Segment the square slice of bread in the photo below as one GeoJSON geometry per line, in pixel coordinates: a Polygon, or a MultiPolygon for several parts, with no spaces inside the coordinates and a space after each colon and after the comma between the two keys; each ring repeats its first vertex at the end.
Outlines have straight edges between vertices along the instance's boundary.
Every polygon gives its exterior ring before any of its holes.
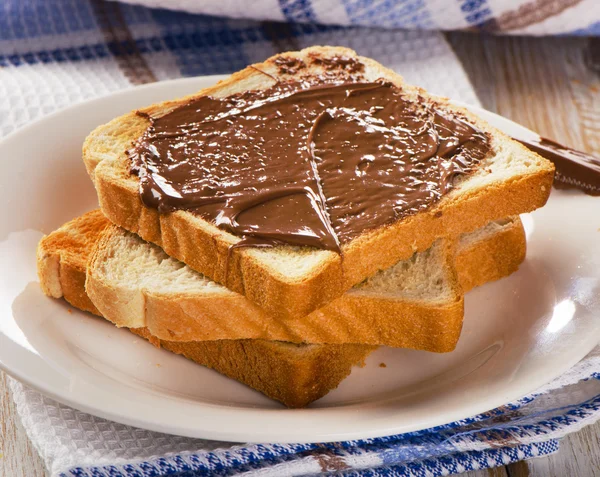
{"type": "Polygon", "coordinates": [[[285,53],[243,70],[195,95],[151,106],[142,111],[153,116],[163,115],[194,97],[206,95],[224,97],[244,91],[269,88],[277,79],[292,80],[323,74],[323,58],[336,57],[354,57],[364,66],[363,81],[387,80],[401,89],[405,98],[460,115],[490,136],[492,150],[473,173],[455,182],[454,188],[428,210],[365,233],[342,246],[343,257],[337,253],[308,247],[282,246],[271,248],[237,248],[230,254],[230,246],[241,239],[184,210],[162,214],[141,204],[138,178],[130,173],[130,163],[125,152],[149,125],[148,119],[134,111],[97,128],[86,139],[83,149],[84,162],[95,183],[101,208],[112,222],[160,246],[168,254],[213,280],[244,296],[271,315],[287,318],[300,318],[322,307],[374,274],[429,248],[436,239],[471,232],[494,220],[529,211],[544,205],[549,195],[554,173],[553,165],[466,110],[405,83],[399,75],[370,59],[357,56],[353,50],[337,47],[312,47],[301,51],[285,53]],[[282,74],[275,63],[280,56],[301,59],[308,66],[294,75],[282,74]]]}
{"type": "MultiPolygon", "coordinates": [[[[133,328],[132,332],[148,340],[154,345],[184,356],[202,365],[213,369],[226,376],[239,381],[292,408],[303,407],[337,387],[342,380],[350,374],[352,366],[360,364],[377,347],[365,345],[345,344],[322,345],[310,344],[301,345],[277,341],[255,340],[228,340],[193,342],[173,342],[156,338],[145,328],[133,328]]],[[[66,224],[43,239],[38,248],[38,270],[41,287],[45,294],[57,298],[62,297],[76,308],[102,316],[86,293],[84,286],[88,259],[103,229],[111,226],[100,211],[93,211],[66,224]]]]}

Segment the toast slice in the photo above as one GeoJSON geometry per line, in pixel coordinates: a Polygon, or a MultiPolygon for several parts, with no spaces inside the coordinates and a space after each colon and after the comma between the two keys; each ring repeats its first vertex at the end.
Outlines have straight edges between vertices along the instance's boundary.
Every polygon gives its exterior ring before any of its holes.
{"type": "MultiPolygon", "coordinates": [[[[192,96],[151,106],[138,113],[134,111],[97,128],[86,139],[83,149],[84,162],[95,183],[101,208],[112,222],[160,246],[166,253],[213,280],[244,296],[271,315],[286,318],[300,318],[322,307],[374,274],[429,248],[436,239],[471,232],[494,220],[529,211],[544,205],[549,195],[554,173],[553,165],[466,110],[404,83],[399,75],[368,58],[358,57],[353,50],[335,47],[313,47],[301,51],[281,54],[234,74],[229,78],[192,96]],[[387,80],[402,90],[404,97],[418,104],[426,103],[439,110],[458,115],[490,136],[491,151],[474,172],[455,181],[453,189],[425,211],[406,217],[386,226],[366,232],[342,246],[342,255],[331,251],[289,245],[270,248],[230,248],[241,239],[185,210],[163,213],[144,206],[140,198],[138,177],[130,173],[130,162],[125,152],[149,125],[148,116],[159,117],[198,96],[226,97],[243,91],[266,89],[279,80],[299,80],[328,73],[320,66],[336,57],[353,58],[364,66],[360,81],[387,80]],[[275,62],[281,60],[301,62],[307,66],[293,74],[282,72],[275,62]]],[[[344,68],[346,61],[332,61],[344,68]]]]}
{"type": "MultiPolygon", "coordinates": [[[[375,346],[349,344],[335,345],[296,344],[261,340],[229,340],[194,342],[172,342],[159,339],[151,335],[147,328],[133,328],[132,332],[146,339],[156,346],[169,350],[235,379],[292,408],[303,407],[337,387],[342,380],[350,374],[353,365],[361,364],[375,346]]],[[[103,229],[111,226],[100,211],[93,211],[68,223],[41,240],[38,249],[38,272],[42,289],[48,296],[63,298],[76,308],[102,316],[87,295],[84,287],[87,261],[103,229]]]]}
{"type": "Polygon", "coordinates": [[[453,256],[439,244],[372,277],[321,309],[301,319],[283,320],[269,315],[244,297],[204,277],[167,255],[160,249],[117,227],[109,227],[99,241],[88,265],[87,292],[105,317],[119,326],[134,327],[148,327],[154,336],[175,341],[192,341],[214,339],[262,338],[296,342],[331,343],[366,343],[444,352],[454,349],[462,328],[463,302],[459,281],[467,289],[512,273],[525,257],[525,239],[520,219],[512,218],[493,223],[461,238],[458,243],[458,278],[453,263],[453,256]]]}
{"type": "Polygon", "coordinates": [[[464,314],[463,295],[453,264],[452,252],[443,240],[436,242],[430,249],[375,275],[325,306],[300,319],[284,319],[270,315],[243,296],[201,275],[165,253],[162,249],[117,226],[111,226],[103,233],[88,263],[86,291],[103,316],[117,325],[130,328],[147,327],[155,337],[176,341],[197,341],[221,339],[261,339],[286,341],[298,343],[359,343],[445,352],[453,350],[459,338],[464,314]]]}

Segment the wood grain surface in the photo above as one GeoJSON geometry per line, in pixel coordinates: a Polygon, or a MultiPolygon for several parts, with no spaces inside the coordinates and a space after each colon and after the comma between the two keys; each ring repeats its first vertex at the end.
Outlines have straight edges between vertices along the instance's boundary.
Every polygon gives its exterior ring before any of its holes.
{"type": "MultiPolygon", "coordinates": [[[[481,36],[465,33],[451,33],[446,36],[466,70],[485,108],[498,113],[539,132],[543,135],[583,150],[600,155],[600,39],[572,38],[520,38],[481,36]]],[[[600,422],[562,439],[560,451],[554,455],[498,468],[463,474],[467,477],[591,477],[600,476],[600,422]]],[[[9,394],[5,375],[0,372],[0,477],[42,477],[47,475],[41,460],[31,445],[20,423],[9,394]]]]}

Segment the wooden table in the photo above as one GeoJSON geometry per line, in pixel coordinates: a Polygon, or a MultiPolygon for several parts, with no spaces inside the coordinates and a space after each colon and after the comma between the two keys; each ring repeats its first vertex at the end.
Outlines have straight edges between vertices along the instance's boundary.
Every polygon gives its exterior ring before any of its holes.
{"type": "MultiPolygon", "coordinates": [[[[481,36],[464,33],[449,33],[447,38],[462,62],[485,108],[498,113],[565,144],[600,155],[600,39],[568,38],[546,38],[542,39],[481,36]]],[[[524,476],[547,477],[577,477],[600,476],[600,422],[562,440],[560,451],[554,455],[494,469],[463,474],[468,477],[520,477],[524,476]]],[[[40,477],[46,475],[42,462],[28,440],[17,416],[7,388],[5,376],[0,372],[0,477],[40,477]]]]}

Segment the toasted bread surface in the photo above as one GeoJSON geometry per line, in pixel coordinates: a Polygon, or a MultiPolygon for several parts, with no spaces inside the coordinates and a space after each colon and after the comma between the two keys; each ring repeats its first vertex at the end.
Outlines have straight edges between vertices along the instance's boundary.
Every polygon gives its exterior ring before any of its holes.
{"type": "Polygon", "coordinates": [[[42,289],[46,295],[56,298],[64,297],[67,301],[77,308],[98,315],[100,314],[85,291],[85,273],[88,259],[96,245],[97,238],[101,236],[103,231],[112,225],[99,210],[94,210],[67,223],[41,240],[37,249],[37,265],[38,275],[42,289]]]}
{"type": "MultiPolygon", "coordinates": [[[[156,210],[143,206],[139,194],[139,181],[130,171],[129,160],[124,153],[148,126],[147,120],[133,112],[100,127],[91,133],[84,144],[83,155],[86,166],[95,183],[101,207],[111,221],[162,247],[167,254],[185,263],[195,270],[243,295],[273,316],[298,318],[326,305],[352,287],[375,273],[430,247],[436,239],[473,231],[493,220],[529,211],[545,204],[549,194],[554,172],[552,164],[509,138],[469,112],[444,100],[430,96],[425,91],[405,84],[400,76],[367,58],[357,57],[365,67],[365,80],[386,79],[402,89],[407,97],[429,102],[439,108],[460,114],[490,135],[493,152],[474,173],[463,179],[437,203],[425,212],[405,218],[385,227],[365,233],[343,246],[343,258],[337,253],[305,247],[282,246],[271,249],[236,248],[230,255],[229,249],[239,238],[186,211],[159,214],[156,210]]],[[[143,111],[154,116],[164,114],[193,97],[203,95],[222,97],[242,91],[268,88],[275,81],[268,76],[290,80],[296,77],[280,74],[274,63],[277,57],[272,57],[264,62],[245,69],[193,96],[151,106],[143,111]]],[[[334,56],[357,56],[352,50],[332,47],[314,47],[283,55],[302,59],[308,66],[302,73],[316,75],[322,72],[315,59],[334,56]]]]}

